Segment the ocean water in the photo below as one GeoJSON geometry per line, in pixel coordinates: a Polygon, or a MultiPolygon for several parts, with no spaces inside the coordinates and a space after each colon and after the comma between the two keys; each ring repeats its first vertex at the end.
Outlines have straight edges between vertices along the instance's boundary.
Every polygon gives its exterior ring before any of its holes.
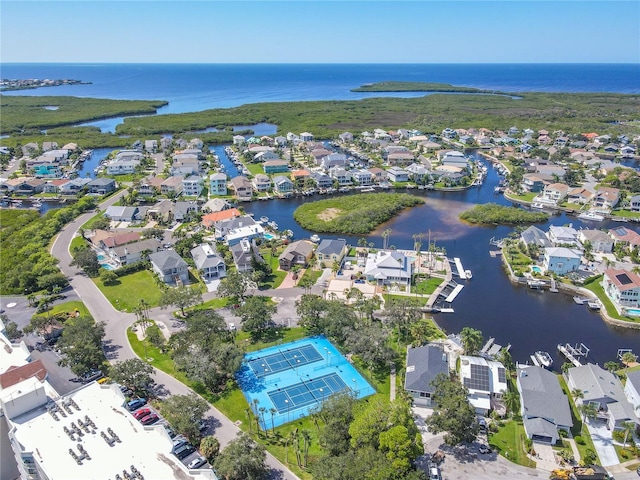
{"type": "Polygon", "coordinates": [[[7,95],[64,95],[101,98],[165,100],[169,102],[159,113],[179,113],[260,102],[363,99],[376,96],[419,97],[426,93],[358,93],[349,91],[364,84],[388,80],[448,83],[454,85],[509,92],[537,91],[554,92],[601,92],[640,93],[640,64],[634,64],[1,64],[2,78],[74,79],[92,83],[88,85],[75,85],[6,92],[7,95]]]}

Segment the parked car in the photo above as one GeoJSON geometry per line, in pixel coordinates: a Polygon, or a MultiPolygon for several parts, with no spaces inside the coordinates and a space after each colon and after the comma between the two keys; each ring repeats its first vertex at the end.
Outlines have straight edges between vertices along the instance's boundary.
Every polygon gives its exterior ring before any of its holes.
{"type": "Polygon", "coordinates": [[[179,448],[186,444],[188,444],[188,440],[181,436],[179,436],[174,438],[172,452],[174,452],[179,448]]]}
{"type": "Polygon", "coordinates": [[[430,466],[429,469],[429,480],[442,480],[439,468],[435,466],[430,466]]]}
{"type": "Polygon", "coordinates": [[[192,445],[188,443],[187,443],[183,445],[174,450],[174,454],[177,458],[181,460],[185,458],[195,451],[195,447],[192,445]]]}
{"type": "Polygon", "coordinates": [[[127,403],[127,406],[128,410],[133,411],[138,409],[146,404],[146,399],[142,398],[138,398],[132,400],[127,403]]]}
{"type": "Polygon", "coordinates": [[[491,453],[491,449],[486,445],[482,444],[479,448],[479,452],[482,454],[486,454],[491,453]]]}
{"type": "Polygon", "coordinates": [[[205,459],[203,456],[199,456],[193,460],[188,464],[188,468],[191,469],[197,469],[206,464],[207,462],[206,457],[205,459]]]}
{"type": "Polygon", "coordinates": [[[160,419],[158,415],[154,413],[152,413],[148,415],[144,417],[143,417],[139,420],[141,424],[146,425],[151,425],[159,421],[160,419]]]}
{"type": "Polygon", "coordinates": [[[236,328],[235,324],[230,322],[228,325],[230,331],[235,331],[236,329],[236,328]]]}
{"type": "Polygon", "coordinates": [[[201,432],[205,431],[208,427],[207,422],[206,424],[205,420],[200,420],[198,423],[198,428],[200,432],[201,432]]]}
{"type": "Polygon", "coordinates": [[[92,381],[97,380],[103,377],[104,376],[102,372],[98,370],[92,370],[81,377],[83,383],[88,383],[92,381]]]}
{"type": "Polygon", "coordinates": [[[177,434],[176,433],[170,426],[166,425],[164,425],[164,427],[167,433],[171,439],[173,439],[175,438],[177,434]]]}
{"type": "Polygon", "coordinates": [[[150,408],[143,408],[136,411],[131,415],[138,420],[152,413],[150,408]]]}

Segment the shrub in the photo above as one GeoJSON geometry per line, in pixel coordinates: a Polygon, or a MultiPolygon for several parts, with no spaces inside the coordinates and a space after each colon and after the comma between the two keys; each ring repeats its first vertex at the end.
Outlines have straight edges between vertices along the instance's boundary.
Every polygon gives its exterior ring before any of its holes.
{"type": "Polygon", "coordinates": [[[574,439],[577,444],[581,445],[585,445],[585,443],[584,439],[580,436],[576,436],[574,439]]]}
{"type": "Polygon", "coordinates": [[[125,265],[124,265],[114,271],[118,277],[120,277],[146,269],[149,265],[149,262],[145,261],[140,261],[125,265]]]}

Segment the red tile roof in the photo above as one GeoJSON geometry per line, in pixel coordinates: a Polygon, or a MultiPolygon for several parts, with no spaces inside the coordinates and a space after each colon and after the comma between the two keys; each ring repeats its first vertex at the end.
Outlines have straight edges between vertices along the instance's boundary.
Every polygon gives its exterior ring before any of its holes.
{"type": "Polygon", "coordinates": [[[0,388],[5,389],[22,381],[35,376],[42,382],[47,377],[47,371],[41,360],[38,360],[19,367],[12,366],[4,373],[0,375],[0,388]]]}

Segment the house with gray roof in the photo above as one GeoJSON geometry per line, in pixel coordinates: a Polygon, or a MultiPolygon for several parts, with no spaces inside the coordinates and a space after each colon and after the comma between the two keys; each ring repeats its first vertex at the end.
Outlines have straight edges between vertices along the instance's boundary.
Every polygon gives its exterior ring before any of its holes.
{"type": "Polygon", "coordinates": [[[605,253],[611,253],[613,248],[613,240],[605,231],[593,229],[583,229],[578,232],[578,241],[584,246],[589,242],[592,252],[605,253]]]}
{"type": "Polygon", "coordinates": [[[535,226],[530,226],[521,233],[521,239],[527,246],[534,245],[544,248],[553,246],[552,245],[551,241],[547,238],[546,233],[542,230],[535,226]]]}
{"type": "Polygon", "coordinates": [[[210,244],[201,244],[191,250],[191,255],[197,269],[205,279],[218,279],[226,277],[226,266],[223,259],[210,244]]]}
{"type": "Polygon", "coordinates": [[[138,211],[138,207],[128,206],[120,206],[112,205],[107,208],[104,215],[113,221],[133,222],[134,218],[138,211]]]}
{"type": "Polygon", "coordinates": [[[627,372],[627,379],[624,388],[624,392],[627,399],[632,405],[636,411],[640,408],[640,371],[635,371],[631,370],[627,372]]]}
{"type": "Polygon", "coordinates": [[[189,216],[199,213],[199,208],[198,203],[194,201],[177,201],[173,206],[173,217],[176,221],[180,222],[186,220],[189,216]]]}
{"type": "Polygon", "coordinates": [[[114,179],[108,178],[104,178],[100,177],[102,178],[97,178],[86,184],[89,190],[89,193],[104,195],[112,192],[116,190],[116,183],[114,179]]]}
{"type": "Polygon", "coordinates": [[[621,429],[623,424],[630,421],[640,425],[633,406],[626,397],[620,380],[612,373],[591,362],[586,365],[567,369],[567,384],[571,390],[577,389],[582,392],[582,398],[574,399],[578,405],[585,404],[591,404],[595,406],[600,416],[605,415],[609,430],[621,429]]]}
{"type": "Polygon", "coordinates": [[[111,258],[120,265],[125,265],[137,262],[143,260],[146,254],[156,253],[162,249],[160,242],[154,238],[150,238],[140,241],[116,246],[107,250],[111,258]]]}
{"type": "Polygon", "coordinates": [[[548,272],[552,272],[559,275],[563,275],[578,270],[581,264],[582,252],[578,250],[561,247],[549,247],[544,249],[543,269],[548,272]]]}
{"type": "Polygon", "coordinates": [[[238,272],[249,272],[253,271],[253,262],[254,260],[260,263],[264,263],[265,261],[261,255],[259,249],[255,244],[255,242],[251,241],[244,237],[241,241],[229,247],[232,254],[234,263],[238,272]]]}
{"type": "Polygon", "coordinates": [[[299,240],[288,245],[279,257],[279,264],[281,269],[287,271],[291,269],[294,265],[298,265],[302,267],[306,267],[313,254],[314,248],[314,244],[307,240],[299,240]]]}
{"type": "Polygon", "coordinates": [[[533,440],[546,443],[555,444],[560,438],[559,429],[569,432],[573,424],[569,402],[560,385],[557,376],[553,373],[538,366],[519,365],[517,369],[517,384],[520,394],[521,414],[527,436],[533,440]]]}
{"type": "Polygon", "coordinates": [[[428,344],[428,345],[412,348],[410,345],[407,350],[406,363],[407,367],[406,369],[404,389],[408,392],[412,399],[413,404],[417,406],[431,406],[431,397],[435,389],[431,384],[437,375],[441,373],[447,375],[449,372],[448,358],[442,346],[437,344],[428,344]]]}
{"type": "Polygon", "coordinates": [[[316,250],[316,255],[318,263],[323,263],[328,267],[336,261],[341,263],[348,250],[347,247],[346,240],[342,239],[323,239],[319,244],[316,250]]]}
{"type": "Polygon", "coordinates": [[[149,256],[149,260],[155,273],[157,274],[162,281],[168,284],[174,284],[178,285],[186,283],[188,280],[188,264],[173,250],[167,250],[154,253],[149,256]]]}

